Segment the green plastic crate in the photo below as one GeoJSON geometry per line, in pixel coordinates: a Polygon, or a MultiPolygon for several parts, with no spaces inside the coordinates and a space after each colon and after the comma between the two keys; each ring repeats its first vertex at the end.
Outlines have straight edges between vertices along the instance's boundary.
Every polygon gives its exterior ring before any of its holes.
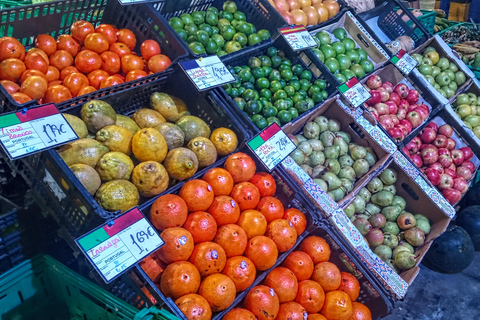
{"type": "Polygon", "coordinates": [[[1,0],[0,3],[0,9],[12,8],[26,5],[30,5],[32,4],[32,0],[1,0]]]}
{"type": "Polygon", "coordinates": [[[49,256],[45,255],[40,255],[24,262],[0,276],[0,319],[33,320],[118,320],[126,319],[134,320],[164,319],[176,319],[167,317],[168,313],[163,310],[157,314],[144,310],[140,311],[134,307],[123,301],[74,272],[49,256]]]}
{"type": "MultiPolygon", "coordinates": [[[[433,34],[435,25],[436,11],[422,10],[421,11],[423,15],[418,17],[417,18],[417,19],[427,30],[430,34],[433,34]]],[[[413,23],[414,22],[410,20],[406,22],[409,27],[412,27],[413,23]]],[[[397,11],[401,8],[395,6],[394,10],[397,11]]],[[[411,11],[415,10],[412,8],[408,8],[411,11]]]]}

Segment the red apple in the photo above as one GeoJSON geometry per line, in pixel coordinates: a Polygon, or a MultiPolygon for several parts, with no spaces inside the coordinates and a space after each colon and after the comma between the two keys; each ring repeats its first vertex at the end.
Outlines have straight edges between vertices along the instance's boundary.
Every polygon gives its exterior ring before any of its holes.
{"type": "Polygon", "coordinates": [[[475,166],[472,162],[467,160],[468,161],[465,161],[460,165],[466,167],[473,173],[475,172],[475,166]]]}
{"type": "Polygon", "coordinates": [[[390,101],[386,101],[385,104],[388,105],[389,109],[389,114],[396,114],[398,110],[398,109],[397,105],[393,102],[389,100],[390,101]]]}
{"type": "Polygon", "coordinates": [[[454,182],[453,188],[461,192],[461,194],[465,194],[467,191],[469,186],[467,182],[464,178],[460,177],[456,177],[458,178],[455,178],[453,182],[454,182]]]}
{"type": "Polygon", "coordinates": [[[382,86],[390,95],[393,91],[393,85],[392,83],[387,81],[388,82],[383,82],[382,86]]]}
{"type": "Polygon", "coordinates": [[[399,95],[397,93],[393,92],[391,93],[390,94],[390,101],[394,102],[397,106],[400,104],[401,99],[399,95]]]}
{"type": "Polygon", "coordinates": [[[413,162],[417,167],[421,168],[423,166],[423,162],[422,157],[419,156],[421,155],[416,154],[412,154],[410,157],[413,162]]]}
{"type": "Polygon", "coordinates": [[[457,177],[456,171],[450,168],[444,168],[444,173],[452,177],[452,179],[457,177]]]}
{"type": "Polygon", "coordinates": [[[420,133],[418,136],[420,139],[422,143],[427,144],[433,142],[435,139],[436,135],[435,131],[431,128],[427,127],[425,127],[420,133]]]}
{"type": "Polygon", "coordinates": [[[401,121],[401,120],[405,119],[405,118],[407,114],[407,113],[406,109],[398,109],[398,110],[396,114],[397,118],[401,121]]]}
{"type": "Polygon", "coordinates": [[[463,147],[459,149],[463,152],[464,156],[465,161],[466,160],[470,160],[473,156],[474,155],[470,147],[463,147]]]}
{"type": "Polygon", "coordinates": [[[377,75],[372,75],[368,78],[367,82],[367,86],[371,89],[377,89],[382,86],[382,82],[381,78],[377,75]]]}
{"type": "Polygon", "coordinates": [[[409,149],[406,148],[408,147],[403,147],[402,150],[406,157],[410,158],[411,155],[409,149]]]}
{"type": "Polygon", "coordinates": [[[444,189],[442,192],[443,195],[450,204],[454,204],[461,200],[462,195],[461,192],[455,189],[451,188],[447,188],[448,189],[444,189]]]}
{"type": "Polygon", "coordinates": [[[400,123],[398,117],[395,115],[389,115],[391,118],[394,124],[394,126],[400,125],[398,124],[400,123]]]}
{"type": "Polygon", "coordinates": [[[464,162],[465,158],[463,151],[460,149],[455,149],[451,151],[453,162],[456,166],[458,166],[462,164],[464,162]]]}
{"type": "Polygon", "coordinates": [[[423,105],[417,105],[417,108],[416,106],[415,111],[419,113],[422,120],[423,121],[427,120],[429,115],[429,110],[427,106],[423,105]]]}
{"type": "Polygon", "coordinates": [[[419,98],[419,94],[417,90],[413,89],[411,91],[410,89],[405,99],[411,104],[416,104],[418,102],[419,98]]]}
{"type": "Polygon", "coordinates": [[[409,133],[408,129],[403,125],[402,124],[398,124],[394,126],[396,127],[402,130],[402,131],[404,135],[405,138],[409,133]]]}
{"type": "Polygon", "coordinates": [[[438,134],[432,143],[432,144],[438,148],[446,148],[447,144],[447,137],[442,134],[438,134]]]}
{"type": "Polygon", "coordinates": [[[439,148],[438,150],[439,156],[443,155],[447,155],[451,157],[451,153],[450,150],[449,150],[446,148],[439,148]]]}
{"type": "Polygon", "coordinates": [[[369,105],[373,106],[374,105],[381,102],[381,97],[380,92],[379,92],[375,90],[370,90],[371,97],[370,99],[366,101],[369,105]]]}
{"type": "Polygon", "coordinates": [[[463,166],[459,166],[456,171],[456,175],[462,177],[467,181],[471,179],[473,174],[472,173],[468,168],[463,166]]]}
{"type": "Polygon", "coordinates": [[[409,106],[409,104],[405,99],[401,99],[399,105],[398,103],[398,108],[401,109],[403,109],[408,110],[409,106]]]}
{"type": "Polygon", "coordinates": [[[404,119],[400,121],[400,124],[406,127],[406,128],[409,134],[411,132],[413,128],[411,123],[408,120],[404,119]]]}
{"type": "Polygon", "coordinates": [[[431,145],[423,145],[421,149],[421,156],[425,165],[429,165],[433,163],[437,162],[438,158],[438,153],[437,148],[431,145]]]}
{"type": "Polygon", "coordinates": [[[390,115],[380,115],[379,118],[378,122],[382,125],[383,128],[387,129],[392,128],[394,127],[394,123],[390,115]]]}
{"type": "Polygon", "coordinates": [[[385,102],[389,100],[390,96],[390,94],[382,87],[381,87],[376,90],[379,92],[380,92],[381,98],[381,102],[385,102]]]}
{"type": "Polygon", "coordinates": [[[443,124],[445,125],[440,126],[438,130],[438,133],[445,135],[448,139],[449,138],[452,136],[453,132],[453,130],[451,126],[447,124],[443,124]]]}
{"type": "Polygon", "coordinates": [[[404,134],[402,130],[400,128],[396,127],[392,127],[387,129],[388,134],[391,136],[394,141],[398,143],[404,139],[404,134]]]}
{"type": "Polygon", "coordinates": [[[432,164],[427,167],[435,170],[440,174],[444,173],[444,168],[437,162],[432,164]]]}
{"type": "Polygon", "coordinates": [[[452,138],[448,138],[447,146],[446,148],[450,150],[451,150],[455,149],[456,145],[455,139],[454,141],[452,138]]]}
{"type": "Polygon", "coordinates": [[[377,111],[379,115],[380,116],[385,115],[389,115],[389,106],[384,103],[378,103],[374,105],[374,107],[377,111]]]}
{"type": "Polygon", "coordinates": [[[452,158],[448,155],[443,154],[445,155],[440,155],[438,158],[438,163],[444,167],[445,168],[449,167],[453,163],[452,158]]]}
{"type": "Polygon", "coordinates": [[[407,108],[407,111],[410,112],[415,110],[417,106],[416,104],[409,104],[407,108]]]}
{"type": "Polygon", "coordinates": [[[440,173],[436,170],[432,168],[427,168],[425,171],[425,173],[430,182],[435,186],[437,186],[440,182],[440,173]]]}
{"type": "Polygon", "coordinates": [[[440,183],[437,185],[438,189],[442,190],[453,187],[453,179],[450,175],[443,173],[444,174],[440,174],[440,183]]]}
{"type": "Polygon", "coordinates": [[[420,139],[417,137],[416,137],[410,141],[406,146],[407,150],[409,150],[409,153],[412,154],[416,153],[420,150],[421,144],[422,146],[420,139]]]}
{"type": "Polygon", "coordinates": [[[377,121],[378,121],[379,116],[378,112],[375,108],[371,107],[368,107],[367,110],[374,116],[377,121]]]}
{"type": "Polygon", "coordinates": [[[408,112],[405,119],[411,122],[413,128],[416,128],[420,126],[423,121],[422,120],[418,112],[414,111],[408,112]]]}
{"type": "Polygon", "coordinates": [[[438,132],[438,125],[434,122],[433,121],[429,123],[429,125],[428,123],[426,127],[432,128],[435,132],[438,132]]]}
{"type": "Polygon", "coordinates": [[[406,84],[400,83],[395,86],[394,91],[396,93],[403,99],[405,99],[407,97],[409,90],[406,84]]]}

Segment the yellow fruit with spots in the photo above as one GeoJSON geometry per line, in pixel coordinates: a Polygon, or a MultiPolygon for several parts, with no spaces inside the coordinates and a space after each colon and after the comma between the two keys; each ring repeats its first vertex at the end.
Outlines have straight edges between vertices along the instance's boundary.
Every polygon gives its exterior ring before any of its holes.
{"type": "Polygon", "coordinates": [[[116,114],[114,109],[107,103],[103,101],[99,100],[92,100],[87,102],[82,106],[81,113],[81,117],[90,132],[95,133],[102,128],[108,125],[115,124],[116,120],[116,114]]]}
{"type": "Polygon", "coordinates": [[[217,160],[217,152],[215,147],[213,143],[209,139],[202,137],[198,137],[193,139],[188,143],[187,148],[194,152],[197,157],[199,165],[199,168],[203,168],[212,164],[217,160]]]}
{"type": "Polygon", "coordinates": [[[193,139],[197,137],[206,137],[206,138],[210,137],[211,131],[208,125],[201,119],[195,116],[184,116],[178,120],[175,124],[180,127],[180,129],[184,132],[185,136],[185,143],[189,143],[193,139]]]}
{"type": "Polygon", "coordinates": [[[97,132],[96,136],[96,140],[101,143],[112,151],[116,151],[121,152],[127,155],[130,155],[132,151],[131,148],[131,143],[133,135],[129,130],[120,126],[114,125],[110,125],[103,128],[97,132]]]}
{"type": "Polygon", "coordinates": [[[150,98],[150,106],[156,111],[163,115],[166,120],[170,122],[175,122],[184,116],[189,114],[186,104],[180,99],[165,93],[161,93],[155,92],[150,98]]]}
{"type": "Polygon", "coordinates": [[[95,199],[99,204],[102,208],[108,211],[119,211],[123,212],[130,209],[138,204],[139,198],[139,194],[137,189],[134,184],[126,180],[113,180],[105,183],[100,187],[95,195],[95,199]]]}
{"type": "Polygon", "coordinates": [[[227,128],[222,127],[214,130],[211,135],[210,139],[214,144],[216,149],[219,156],[225,156],[235,151],[238,145],[238,140],[236,134],[231,130],[227,128]]]}
{"type": "Polygon", "coordinates": [[[128,130],[134,135],[140,128],[131,118],[123,115],[117,114],[117,119],[115,125],[120,126],[127,129],[128,130]]]}
{"type": "Polygon", "coordinates": [[[99,175],[102,181],[108,181],[121,179],[125,180],[129,180],[132,172],[134,168],[133,162],[130,157],[123,153],[119,152],[108,152],[100,158],[95,168],[99,175]]]}
{"type": "Polygon", "coordinates": [[[159,194],[164,191],[168,188],[169,181],[169,177],[167,172],[163,165],[157,162],[153,161],[147,161],[141,163],[134,168],[132,176],[132,182],[137,188],[141,196],[148,197],[152,197],[159,194]]]}
{"type": "Polygon", "coordinates": [[[85,138],[86,138],[88,134],[88,130],[86,125],[84,121],[77,117],[66,113],[63,113],[63,115],[69,124],[75,132],[80,139],[85,138]]]}
{"type": "Polygon", "coordinates": [[[164,117],[161,114],[154,110],[145,108],[144,108],[137,110],[132,116],[132,118],[135,122],[140,128],[152,128],[160,124],[161,123],[165,123],[166,121],[164,117]]]}
{"type": "Polygon", "coordinates": [[[109,149],[94,139],[84,138],[85,139],[80,139],[64,145],[58,149],[58,153],[68,166],[80,163],[94,167],[97,163],[101,156],[110,151],[109,149]]]}
{"type": "Polygon", "coordinates": [[[159,131],[153,128],[144,128],[139,131],[133,136],[132,143],[132,149],[133,153],[138,160],[142,162],[147,161],[155,161],[161,163],[165,158],[167,154],[168,150],[166,141],[159,131]]]}
{"type": "Polygon", "coordinates": [[[91,195],[94,195],[96,191],[97,191],[101,184],[101,180],[99,174],[91,167],[87,165],[83,164],[75,164],[69,167],[77,178],[87,190],[91,195]]]}
{"type": "Polygon", "coordinates": [[[177,149],[170,150],[163,164],[168,173],[170,178],[181,181],[189,178],[195,174],[198,168],[198,160],[194,152],[186,148],[175,148],[177,149]]]}

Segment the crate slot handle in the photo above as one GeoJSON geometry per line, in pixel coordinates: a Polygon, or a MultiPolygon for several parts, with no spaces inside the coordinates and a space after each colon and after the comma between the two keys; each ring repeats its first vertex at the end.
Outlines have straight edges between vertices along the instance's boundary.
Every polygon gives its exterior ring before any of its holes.
{"type": "Polygon", "coordinates": [[[370,46],[370,45],[364,37],[359,33],[358,35],[357,33],[357,37],[368,49],[370,46]]]}
{"type": "Polygon", "coordinates": [[[402,183],[402,188],[415,200],[419,200],[419,198],[418,196],[412,188],[406,183],[402,183]]]}
{"type": "Polygon", "coordinates": [[[355,123],[351,123],[349,126],[357,135],[359,137],[362,139],[366,138],[365,137],[364,133],[362,131],[359,126],[355,123]]]}

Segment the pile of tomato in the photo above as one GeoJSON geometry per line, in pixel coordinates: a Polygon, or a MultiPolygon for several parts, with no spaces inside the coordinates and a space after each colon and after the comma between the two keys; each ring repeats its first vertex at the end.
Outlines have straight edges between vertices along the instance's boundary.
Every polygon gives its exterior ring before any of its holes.
{"type": "Polygon", "coordinates": [[[70,28],[71,34],[63,34],[58,36],[56,40],[48,34],[41,34],[35,38],[35,47],[28,50],[16,39],[11,37],[0,37],[0,83],[11,95],[16,102],[22,104],[34,99],[41,103],[57,103],[101,89],[141,78],[151,74],[163,71],[170,66],[171,60],[165,55],[161,54],[161,48],[155,40],[146,40],[140,45],[141,56],[133,51],[137,43],[136,35],[130,29],[117,29],[114,25],[100,24],[95,28],[89,21],[76,21],[70,28]]]}

